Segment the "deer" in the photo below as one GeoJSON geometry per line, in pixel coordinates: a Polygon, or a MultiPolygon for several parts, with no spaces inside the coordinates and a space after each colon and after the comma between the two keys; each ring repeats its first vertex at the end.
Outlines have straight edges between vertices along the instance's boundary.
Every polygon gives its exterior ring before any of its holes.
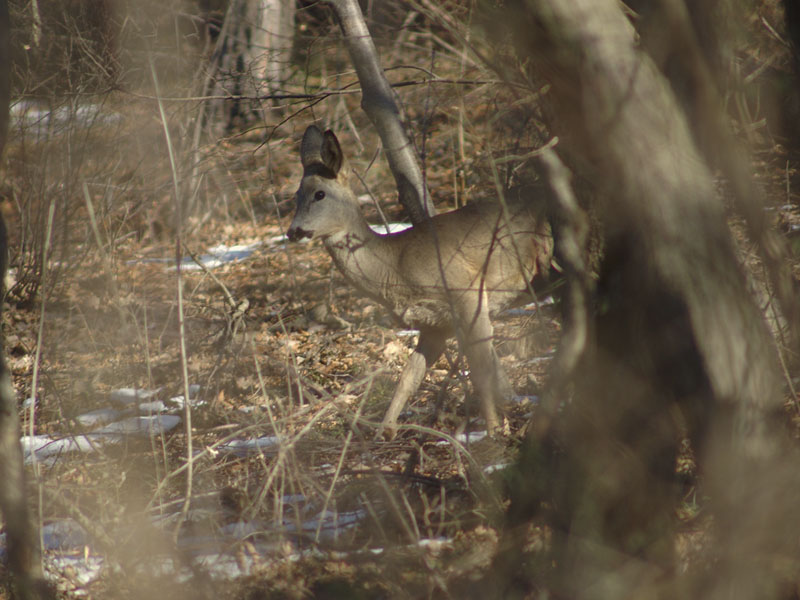
{"type": "Polygon", "coordinates": [[[419,330],[418,342],[400,377],[378,433],[391,440],[397,433],[398,419],[409,399],[416,393],[430,367],[445,353],[447,340],[456,337],[470,367],[470,377],[489,435],[502,432],[497,410],[513,393],[494,347],[492,317],[532,291],[531,285],[549,274],[553,253],[553,239],[543,202],[527,201],[499,204],[485,199],[436,216],[403,231],[379,235],[370,227],[347,180],[345,161],[338,139],[330,129],[324,132],[312,123],[302,137],[300,152],[303,175],[295,197],[297,208],[287,233],[288,240],[320,239],[346,281],[367,296],[388,309],[400,326],[419,330]]]}

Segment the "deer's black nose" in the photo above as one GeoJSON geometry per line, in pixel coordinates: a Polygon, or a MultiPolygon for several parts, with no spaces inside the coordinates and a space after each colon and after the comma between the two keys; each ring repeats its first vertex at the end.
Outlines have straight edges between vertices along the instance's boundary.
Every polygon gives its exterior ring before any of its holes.
{"type": "Polygon", "coordinates": [[[293,227],[288,230],[287,235],[288,239],[293,242],[298,241],[306,237],[311,238],[313,237],[313,232],[305,230],[299,227],[293,227]]]}

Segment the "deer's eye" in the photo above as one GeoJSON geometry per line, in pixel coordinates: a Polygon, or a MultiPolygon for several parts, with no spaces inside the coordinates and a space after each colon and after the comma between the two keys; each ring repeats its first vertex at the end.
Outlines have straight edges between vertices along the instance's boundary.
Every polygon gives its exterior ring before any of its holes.
{"type": "Polygon", "coordinates": [[[320,190],[320,191],[315,192],[314,197],[314,201],[319,201],[325,198],[325,192],[320,190]]]}

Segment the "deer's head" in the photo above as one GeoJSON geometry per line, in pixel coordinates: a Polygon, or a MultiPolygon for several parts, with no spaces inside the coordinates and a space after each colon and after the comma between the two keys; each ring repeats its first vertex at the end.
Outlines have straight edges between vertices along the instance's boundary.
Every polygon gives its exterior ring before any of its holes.
{"type": "Polygon", "coordinates": [[[311,125],[306,130],[301,145],[301,160],[303,167],[303,176],[296,197],[296,209],[294,217],[287,234],[291,241],[296,241],[306,237],[310,238],[319,237],[324,239],[339,234],[346,234],[355,222],[362,219],[357,201],[345,178],[342,168],[344,159],[337,137],[330,129],[323,133],[317,126],[311,125]]]}

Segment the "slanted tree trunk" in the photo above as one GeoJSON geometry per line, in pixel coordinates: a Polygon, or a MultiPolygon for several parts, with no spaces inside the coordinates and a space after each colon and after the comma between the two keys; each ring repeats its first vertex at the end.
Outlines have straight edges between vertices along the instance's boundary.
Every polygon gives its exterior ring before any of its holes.
{"type": "Polygon", "coordinates": [[[394,98],[394,94],[380,64],[376,49],[365,22],[357,0],[330,0],[339,21],[345,41],[362,88],[362,107],[378,131],[399,191],[399,201],[408,212],[411,220],[416,225],[424,222],[436,212],[425,184],[415,151],[404,129],[400,116],[400,110],[394,98]]]}
{"type": "MultiPolygon", "coordinates": [[[[0,334],[0,511],[5,522],[6,546],[9,568],[14,577],[14,594],[22,600],[33,600],[53,597],[43,578],[38,540],[28,509],[16,396],[5,359],[3,338],[0,334]]],[[[10,52],[10,24],[7,0],[0,0],[0,155],[6,143],[9,118],[11,57],[10,52]]],[[[3,290],[7,267],[8,247],[7,232],[4,221],[0,214],[0,291],[3,290]]],[[[0,317],[2,314],[2,298],[0,298],[0,317]]]]}
{"type": "Polygon", "coordinates": [[[723,209],[685,116],[665,76],[637,46],[632,27],[615,0],[515,0],[497,15],[503,32],[514,31],[517,48],[550,83],[555,132],[564,140],[564,149],[589,166],[600,192],[596,205],[604,227],[605,249],[588,340],[573,376],[576,394],[562,416],[544,415],[558,426],[531,435],[512,502],[530,512],[535,505],[528,493],[548,494],[554,532],[555,596],[573,598],[679,597],[674,578],[675,512],[680,490],[674,474],[680,439],[687,432],[697,454],[714,519],[715,570],[705,573],[692,593],[708,598],[766,598],[775,593],[775,572],[767,557],[791,554],[798,522],[791,500],[800,489],[777,417],[781,407],[775,349],[739,266],[723,209]],[[545,442],[554,440],[560,449],[554,462],[547,464],[545,442]]]}

